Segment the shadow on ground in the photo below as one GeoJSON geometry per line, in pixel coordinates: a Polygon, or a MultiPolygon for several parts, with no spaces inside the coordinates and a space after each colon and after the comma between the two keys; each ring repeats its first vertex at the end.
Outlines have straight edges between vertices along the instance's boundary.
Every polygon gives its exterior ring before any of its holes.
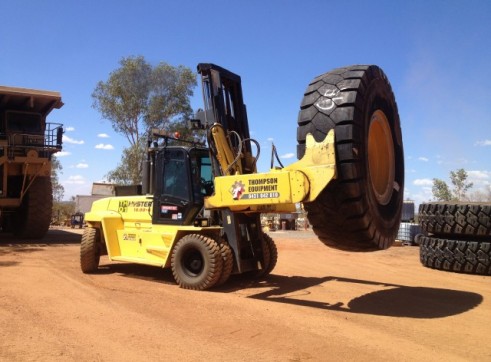
{"type": "MultiPolygon", "coordinates": [[[[260,287],[267,290],[249,296],[249,298],[321,309],[332,310],[350,313],[367,314],[384,316],[428,319],[433,318],[441,318],[463,313],[476,307],[484,301],[482,295],[471,292],[429,287],[416,287],[364,280],[330,276],[320,278],[295,276],[291,277],[276,275],[271,275],[265,280],[251,285],[251,281],[237,280],[235,286],[231,283],[232,290],[254,287],[260,287]],[[356,284],[372,285],[381,289],[354,298],[346,304],[335,300],[337,296],[333,295],[334,300],[329,302],[317,300],[312,300],[309,288],[334,281],[353,284],[352,290],[356,290],[356,284]],[[307,296],[306,300],[300,298],[307,296]]],[[[222,291],[231,291],[228,287],[222,291]]]]}
{"type": "Polygon", "coordinates": [[[80,231],[73,231],[70,229],[67,230],[63,229],[50,229],[44,238],[38,239],[25,239],[17,237],[10,233],[0,233],[0,249],[2,246],[25,245],[23,246],[30,245],[40,246],[45,245],[68,244],[76,244],[80,243],[82,235],[80,231]]]}
{"type": "MultiPolygon", "coordinates": [[[[256,279],[247,274],[232,276],[229,281],[222,286],[211,290],[218,293],[229,293],[259,288],[265,291],[247,296],[249,298],[272,302],[348,313],[367,314],[384,316],[427,319],[442,318],[463,313],[476,307],[482,303],[483,297],[479,294],[471,292],[429,287],[416,287],[341,277],[329,276],[319,278],[313,277],[271,275],[262,279],[256,279]],[[331,301],[317,300],[309,289],[330,282],[352,283],[352,290],[356,290],[356,285],[370,285],[381,289],[353,298],[346,304],[336,300],[336,294],[331,295],[331,301]]],[[[171,285],[176,285],[170,270],[145,265],[116,263],[103,265],[98,270],[97,274],[111,274],[118,273],[125,277],[140,279],[171,285]]],[[[193,291],[188,291],[192,293],[200,293],[193,291]]]]}

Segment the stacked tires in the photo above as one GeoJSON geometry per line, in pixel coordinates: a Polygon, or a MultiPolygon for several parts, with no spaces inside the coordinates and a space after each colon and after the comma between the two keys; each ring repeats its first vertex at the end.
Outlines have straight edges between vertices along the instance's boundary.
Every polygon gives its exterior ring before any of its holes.
{"type": "Polygon", "coordinates": [[[435,202],[421,204],[419,208],[419,223],[424,234],[418,236],[417,241],[420,245],[420,260],[424,266],[436,269],[470,274],[491,275],[491,204],[463,203],[447,203],[435,202]]]}

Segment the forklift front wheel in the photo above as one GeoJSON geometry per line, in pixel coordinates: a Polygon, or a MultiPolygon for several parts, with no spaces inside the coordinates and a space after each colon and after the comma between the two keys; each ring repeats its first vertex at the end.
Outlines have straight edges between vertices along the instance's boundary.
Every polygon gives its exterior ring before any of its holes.
{"type": "Polygon", "coordinates": [[[223,263],[220,247],[218,243],[213,239],[203,235],[193,234],[185,236],[178,241],[173,250],[171,258],[171,267],[174,278],[176,282],[182,289],[204,290],[213,287],[218,281],[222,273],[223,263]]]}
{"type": "Polygon", "coordinates": [[[263,256],[262,266],[261,270],[257,271],[256,276],[258,277],[262,277],[270,274],[275,267],[277,262],[278,254],[277,248],[275,243],[273,239],[267,234],[263,233],[262,238],[261,244],[263,256]]]}

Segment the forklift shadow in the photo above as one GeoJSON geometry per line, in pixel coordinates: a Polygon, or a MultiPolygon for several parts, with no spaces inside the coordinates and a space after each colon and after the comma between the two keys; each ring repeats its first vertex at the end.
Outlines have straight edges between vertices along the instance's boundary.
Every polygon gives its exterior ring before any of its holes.
{"type": "Polygon", "coordinates": [[[108,275],[117,274],[124,277],[155,282],[163,284],[173,285],[177,286],[173,278],[171,270],[159,268],[142,264],[128,263],[111,263],[109,264],[101,264],[96,273],[108,275]]]}
{"type": "Polygon", "coordinates": [[[266,290],[247,296],[249,298],[272,302],[350,313],[384,316],[423,319],[442,318],[463,313],[476,307],[484,301],[482,295],[471,292],[429,287],[416,287],[379,282],[331,276],[321,277],[322,278],[313,277],[270,275],[262,280],[255,280],[247,279],[241,275],[230,279],[224,286],[215,290],[225,292],[256,288],[261,288],[266,290]],[[333,302],[321,301],[317,295],[325,295],[324,289],[318,293],[308,288],[320,287],[329,282],[352,283],[351,291],[356,290],[356,285],[373,286],[376,290],[356,297],[345,303],[336,300],[336,296],[332,294],[333,302]]]}

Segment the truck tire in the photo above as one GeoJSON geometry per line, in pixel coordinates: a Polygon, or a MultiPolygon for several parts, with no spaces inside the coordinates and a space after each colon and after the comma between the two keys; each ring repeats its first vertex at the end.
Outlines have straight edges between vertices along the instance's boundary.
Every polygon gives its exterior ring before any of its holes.
{"type": "Polygon", "coordinates": [[[270,274],[276,266],[278,257],[278,253],[276,245],[273,239],[267,234],[263,233],[262,236],[262,244],[261,242],[263,257],[263,269],[259,270],[256,274],[257,277],[265,276],[270,274]]]}
{"type": "Polygon", "coordinates": [[[466,238],[470,237],[476,240],[484,238],[490,239],[491,233],[491,204],[433,202],[420,204],[418,219],[423,231],[434,235],[453,238],[465,236],[466,238]]]}
{"type": "Polygon", "coordinates": [[[298,118],[297,139],[297,155],[299,159],[305,154],[305,143],[307,134],[311,133],[317,142],[322,141],[331,129],[335,129],[335,145],[337,169],[337,175],[313,202],[305,203],[309,221],[320,240],[329,246],[340,249],[358,251],[388,248],[393,243],[398,231],[403,201],[404,179],[404,165],[402,137],[397,106],[390,84],[385,74],[379,67],[371,65],[340,68],[314,78],[305,92],[298,118]]]}
{"type": "Polygon", "coordinates": [[[100,247],[100,231],[96,228],[89,227],[84,230],[81,241],[80,250],[80,263],[81,269],[83,273],[92,273],[97,271],[99,265],[101,252],[100,247]]]}
{"type": "Polygon", "coordinates": [[[224,284],[229,278],[232,273],[234,265],[234,257],[232,249],[226,241],[222,241],[220,245],[220,252],[222,257],[223,265],[222,272],[220,277],[215,286],[219,286],[224,284]]]}
{"type": "Polygon", "coordinates": [[[14,216],[14,228],[13,232],[16,237],[31,239],[39,239],[45,236],[49,228],[51,222],[53,201],[52,194],[52,185],[50,177],[37,177],[34,180],[23,199],[21,206],[14,216]]]}
{"type": "Polygon", "coordinates": [[[491,243],[465,240],[442,239],[420,235],[418,239],[420,246],[420,260],[423,265],[430,268],[461,273],[485,275],[491,275],[491,243]]]}
{"type": "Polygon", "coordinates": [[[191,234],[185,236],[178,241],[173,249],[171,259],[171,267],[174,278],[176,282],[182,289],[204,290],[212,287],[219,281],[223,268],[223,262],[220,247],[214,239],[201,235],[195,234],[191,234]]]}

